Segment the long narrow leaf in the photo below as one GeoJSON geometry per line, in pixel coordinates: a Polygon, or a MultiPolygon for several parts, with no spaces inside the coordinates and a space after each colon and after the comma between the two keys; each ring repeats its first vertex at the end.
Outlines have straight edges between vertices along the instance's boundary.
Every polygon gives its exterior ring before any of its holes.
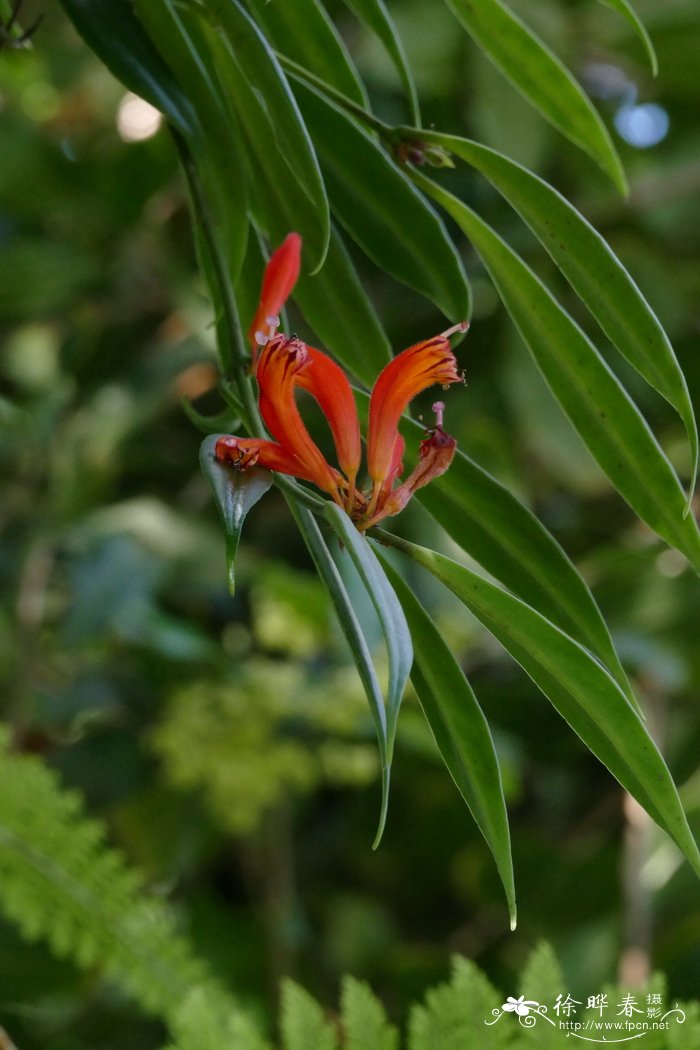
{"type": "Polygon", "coordinates": [[[643,44],[648,56],[653,76],[656,77],[658,73],[658,62],[654,46],[647,30],[645,26],[628,0],[602,0],[602,2],[622,15],[632,26],[635,30],[643,44]]]}
{"type": "Polygon", "coordinates": [[[415,180],[443,205],[467,234],[492,277],[502,299],[549,386],[591,452],[614,485],[639,516],[669,544],[678,548],[696,567],[700,567],[700,534],[692,516],[685,516],[686,501],[678,479],[642,415],[596,348],[519,256],[465,204],[417,172],[415,180]]]}
{"type": "Polygon", "coordinates": [[[441,220],[403,172],[371,136],[352,119],[308,84],[295,79],[294,88],[303,116],[316,143],[333,211],[348,233],[380,268],[433,301],[454,322],[469,316],[471,307],[469,286],[461,261],[441,220]]]}
{"type": "Polygon", "coordinates": [[[667,336],[655,315],[630,275],[602,237],[562,195],[527,169],[490,148],[460,137],[431,132],[416,132],[425,142],[436,144],[460,157],[479,171],[497,188],[528,224],[610,339],[633,367],[675,408],[686,427],[693,463],[691,493],[694,486],[698,462],[698,434],[695,416],[686,381],[667,336]]]}
{"type": "Polygon", "coordinates": [[[380,553],[380,558],[404,610],[414,646],[414,661],[411,677],[423,710],[446,766],[470,810],[492,853],[506,894],[512,929],[516,926],[515,890],[508,820],[498,761],[488,724],[471,686],[436,626],[403,579],[380,553]]]}
{"type": "Polygon", "coordinates": [[[328,502],[325,509],[325,515],[354,564],[372,601],[380,621],[386,644],[389,664],[389,678],[387,692],[387,753],[389,762],[392,756],[399,710],[413,661],[413,651],[410,634],[402,608],[377,558],[366,539],[357,530],[347,515],[337,505],[328,502]]]}
{"type": "Polygon", "coordinates": [[[342,630],[347,641],[368,701],[375,725],[380,755],[382,775],[382,799],[379,824],[374,843],[380,842],[387,818],[391,760],[389,753],[386,710],[380,684],[373,663],[370,650],[341,576],[315,519],[309,511],[301,507],[292,499],[287,500],[318,572],[330,595],[342,630]]]}
{"type": "Polygon", "coordinates": [[[678,845],[696,872],[700,876],[700,853],[690,830],[675,786],[665,763],[643,723],[609,674],[588,652],[524,602],[447,557],[399,538],[383,534],[384,541],[406,554],[443,582],[474,614],[524,669],[584,742],[678,845]]]}
{"type": "Polygon", "coordinates": [[[62,5],[78,31],[90,47],[122,83],[161,110],[179,131],[186,134],[192,131],[196,122],[191,104],[135,15],[130,0],[61,0],[62,5]]]}
{"type": "Polygon", "coordinates": [[[411,112],[411,118],[414,123],[420,124],[420,112],[418,95],[409,64],[398,32],[383,0],[346,0],[347,4],[364,23],[380,40],[392,60],[402,82],[407,95],[411,112]]]}
{"type": "Polygon", "coordinates": [[[272,50],[257,26],[236,0],[212,0],[209,9],[213,24],[201,19],[208,49],[229,105],[235,113],[249,147],[251,164],[250,177],[253,188],[262,190],[261,181],[265,183],[267,195],[264,199],[268,219],[271,213],[280,226],[286,226],[285,234],[295,228],[304,238],[306,258],[314,270],[322,265],[328,247],[329,231],[329,209],[323,181],[313,147],[286,79],[272,50]]]}
{"type": "Polygon", "coordinates": [[[445,0],[476,42],[521,94],[531,102],[551,124],[558,128],[564,135],[587,152],[614,181],[623,194],[628,190],[622,166],[606,127],[584,91],[566,68],[547,46],[500,0],[445,0]]]}
{"type": "Polygon", "coordinates": [[[248,0],[248,4],[270,40],[278,50],[292,58],[357,103],[363,106],[367,104],[367,95],[364,86],[342,39],[319,0],[285,0],[281,3],[264,0],[248,0]]]}

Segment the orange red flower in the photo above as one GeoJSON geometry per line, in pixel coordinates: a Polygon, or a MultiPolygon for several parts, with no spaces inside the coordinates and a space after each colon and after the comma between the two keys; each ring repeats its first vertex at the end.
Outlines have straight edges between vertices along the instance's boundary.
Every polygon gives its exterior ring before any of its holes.
{"type": "Polygon", "coordinates": [[[216,458],[240,471],[257,465],[313,483],[347,511],[361,531],[402,510],[414,492],[448,469],[456,449],[456,441],[443,430],[444,403],[435,402],[436,421],[420,444],[418,464],[402,483],[404,441],[398,430],[400,418],[413,397],[436,383],[445,387],[461,379],[448,337],[467,330],[468,322],[459,323],[436,337],[415,344],[393,359],[381,372],[371,393],[367,442],[368,487],[364,491],[358,484],[361,462],[360,426],[353,392],[345,373],[329,356],[297,339],[278,333],[279,313],[292,290],[299,274],[301,238],[293,232],[273,254],[265,271],[260,302],[249,331],[259,395],[259,411],[273,440],[221,436],[216,444],[216,458]],[[297,388],[305,390],[316,400],[331,429],[339,470],[329,464],[307,430],[294,399],[297,388]]]}

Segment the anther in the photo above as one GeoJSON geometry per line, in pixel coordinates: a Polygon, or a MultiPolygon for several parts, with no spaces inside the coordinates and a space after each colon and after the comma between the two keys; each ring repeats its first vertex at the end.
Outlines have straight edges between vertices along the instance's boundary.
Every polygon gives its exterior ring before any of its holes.
{"type": "Polygon", "coordinates": [[[447,338],[456,333],[464,333],[469,329],[470,325],[469,321],[464,320],[454,325],[447,330],[440,334],[442,337],[447,338]]]}
{"type": "Polygon", "coordinates": [[[436,415],[436,426],[442,429],[443,421],[443,416],[445,409],[445,403],[441,401],[437,401],[432,405],[432,409],[436,415]]]}
{"type": "Polygon", "coordinates": [[[256,345],[260,347],[264,347],[269,341],[270,337],[261,331],[255,331],[254,337],[256,345]]]}

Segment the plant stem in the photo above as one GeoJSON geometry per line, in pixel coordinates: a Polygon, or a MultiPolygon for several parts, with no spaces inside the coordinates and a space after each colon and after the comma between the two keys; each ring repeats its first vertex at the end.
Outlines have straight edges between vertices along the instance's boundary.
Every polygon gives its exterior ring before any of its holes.
{"type": "Polygon", "coordinates": [[[329,99],[333,101],[341,108],[355,116],[367,126],[376,132],[385,140],[393,144],[396,140],[395,129],[378,118],[358,104],[295,61],[276,51],[276,56],[282,67],[296,78],[305,81],[329,99]]]}

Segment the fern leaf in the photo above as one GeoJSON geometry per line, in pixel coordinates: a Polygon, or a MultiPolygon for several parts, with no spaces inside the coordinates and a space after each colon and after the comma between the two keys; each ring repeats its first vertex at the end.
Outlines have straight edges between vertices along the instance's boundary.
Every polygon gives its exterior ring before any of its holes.
{"type": "Polygon", "coordinates": [[[466,1047],[486,1047],[490,1050],[499,1050],[510,1043],[510,1028],[500,1025],[485,1029],[484,1021],[491,1018],[494,1007],[502,1002],[502,998],[475,964],[460,957],[454,957],[451,981],[428,992],[425,1006],[415,1006],[411,1012],[409,1030],[409,1050],[462,1050],[466,1047]]]}
{"type": "Polygon", "coordinates": [[[36,757],[8,753],[5,740],[0,738],[0,781],[6,786],[0,794],[0,907],[29,940],[44,939],[58,956],[72,958],[81,968],[98,967],[148,1011],[173,1024],[192,989],[197,989],[213,1022],[217,1024],[222,1039],[210,1045],[226,1050],[232,1044],[228,1036],[230,1020],[238,1014],[235,1003],[210,976],[185,939],[177,933],[174,915],[165,903],[147,894],[137,873],[128,866],[124,857],[106,845],[103,825],[85,817],[78,795],[61,789],[54,774],[36,757]]]}
{"type": "Polygon", "coordinates": [[[283,1041],[283,1050],[339,1050],[334,1028],[325,1018],[323,1010],[312,996],[291,980],[287,979],[282,983],[280,1024],[283,1041]]]}
{"type": "Polygon", "coordinates": [[[398,1050],[398,1031],[388,1021],[383,1006],[372,992],[368,985],[351,977],[347,977],[343,980],[341,999],[342,1021],[345,1038],[344,1050],[366,1050],[370,1047],[374,1050],[398,1050]]]}

